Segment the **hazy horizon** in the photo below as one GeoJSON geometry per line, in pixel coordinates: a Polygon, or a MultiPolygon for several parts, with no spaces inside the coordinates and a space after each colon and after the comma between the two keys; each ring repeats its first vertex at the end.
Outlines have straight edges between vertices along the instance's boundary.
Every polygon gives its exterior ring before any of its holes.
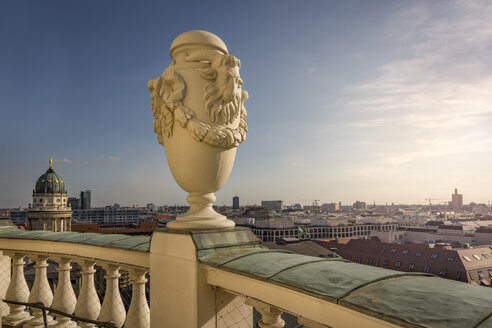
{"type": "Polygon", "coordinates": [[[456,187],[464,196],[464,202],[488,203],[492,198],[492,67],[492,1],[361,1],[339,2],[317,1],[252,1],[247,3],[219,1],[211,5],[204,2],[168,3],[157,1],[137,2],[107,0],[77,2],[55,1],[0,2],[0,34],[4,40],[0,60],[0,111],[3,123],[0,132],[0,208],[26,207],[31,201],[35,180],[48,169],[48,157],[53,157],[55,171],[65,180],[69,196],[78,196],[80,190],[92,189],[92,206],[144,204],[185,204],[186,193],[177,186],[167,165],[163,147],[158,144],[153,130],[147,81],[162,74],[171,61],[167,52],[173,39],[183,32],[194,29],[208,30],[223,39],[231,53],[241,60],[241,76],[250,97],[246,103],[249,130],[246,141],[239,146],[234,168],[228,182],[217,194],[217,205],[230,204],[237,193],[243,204],[259,204],[262,200],[283,199],[285,204],[308,203],[317,198],[321,203],[340,202],[350,205],[357,200],[379,204],[426,204],[425,198],[450,198],[456,187]]]}

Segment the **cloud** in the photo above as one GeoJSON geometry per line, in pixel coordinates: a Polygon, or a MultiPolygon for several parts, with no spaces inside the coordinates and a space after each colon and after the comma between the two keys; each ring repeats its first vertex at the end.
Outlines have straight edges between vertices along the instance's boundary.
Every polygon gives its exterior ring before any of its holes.
{"type": "Polygon", "coordinates": [[[492,25],[489,20],[492,15],[492,1],[475,1],[471,3],[460,1],[452,1],[444,3],[410,3],[396,12],[384,23],[381,30],[385,39],[397,48],[398,58],[381,66],[379,75],[366,82],[347,86],[344,93],[335,103],[346,111],[346,128],[378,128],[373,130],[364,130],[363,139],[371,141],[369,151],[371,157],[364,164],[351,169],[358,175],[365,177],[375,177],[403,165],[423,159],[438,158],[449,155],[457,155],[490,152],[492,132],[492,72],[489,59],[492,48],[492,25]],[[388,146],[388,139],[393,143],[388,146]]]}
{"type": "Polygon", "coordinates": [[[364,121],[356,121],[347,123],[347,126],[352,127],[377,127],[392,121],[392,119],[386,118],[378,118],[376,119],[372,119],[364,121]]]}
{"type": "Polygon", "coordinates": [[[108,161],[113,162],[119,162],[121,159],[118,157],[110,155],[111,156],[102,155],[102,154],[97,157],[93,158],[87,160],[82,163],[84,165],[97,165],[97,164],[106,162],[107,163],[108,161]]]}
{"type": "Polygon", "coordinates": [[[72,163],[72,160],[65,158],[63,159],[54,159],[54,162],[57,163],[72,163]]]}

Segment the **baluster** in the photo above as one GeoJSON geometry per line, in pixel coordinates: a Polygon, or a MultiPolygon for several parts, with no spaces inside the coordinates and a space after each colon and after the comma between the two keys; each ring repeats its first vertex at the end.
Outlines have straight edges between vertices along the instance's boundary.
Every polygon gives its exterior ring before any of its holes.
{"type": "MultiPolygon", "coordinates": [[[[12,258],[12,266],[13,264],[11,280],[6,293],[5,299],[20,302],[28,302],[29,295],[30,293],[24,275],[24,260],[25,254],[21,253],[5,253],[12,258]]],[[[5,317],[2,323],[7,326],[16,326],[32,318],[26,310],[26,306],[20,305],[8,304],[11,313],[5,317]]]]}
{"type": "MultiPolygon", "coordinates": [[[[37,255],[35,258],[35,278],[31,292],[29,298],[29,302],[32,303],[41,302],[45,307],[50,307],[52,303],[53,298],[53,294],[48,281],[47,276],[47,270],[48,264],[47,262],[48,256],[44,255],[37,255]]],[[[32,308],[32,312],[35,317],[22,327],[29,328],[40,328],[44,327],[43,313],[41,309],[32,308]]],[[[49,325],[54,324],[52,316],[47,315],[47,321],[49,325]]]]}
{"type": "Polygon", "coordinates": [[[132,285],[132,297],[125,324],[125,328],[150,328],[150,312],[146,297],[145,284],[148,281],[145,277],[147,271],[139,269],[130,270],[130,282],[132,285]]]}
{"type": "MultiPolygon", "coordinates": [[[[94,284],[94,273],[97,271],[94,269],[95,261],[86,260],[80,262],[82,269],[80,273],[82,278],[78,300],[76,304],[75,310],[75,314],[80,317],[95,320],[97,319],[100,312],[101,306],[94,284]]],[[[81,328],[90,328],[96,326],[90,323],[80,322],[79,324],[81,328]]]]}
{"type": "Polygon", "coordinates": [[[261,320],[258,322],[258,326],[262,328],[280,328],[284,327],[285,323],[281,317],[282,311],[270,305],[254,299],[248,298],[246,300],[246,304],[253,306],[262,316],[261,320]]]}
{"type": "MultiPolygon", "coordinates": [[[[73,314],[77,300],[73,289],[70,277],[71,264],[71,259],[64,257],[56,257],[55,259],[58,263],[58,282],[54,296],[52,306],[52,308],[66,313],[73,314]]],[[[56,315],[57,324],[53,327],[60,328],[71,328],[76,327],[76,323],[69,318],[61,315],[56,315]]]]}
{"type": "Polygon", "coordinates": [[[112,264],[107,264],[102,266],[106,271],[106,275],[104,276],[106,280],[106,288],[105,295],[101,309],[100,315],[98,320],[105,322],[112,321],[118,328],[122,327],[125,320],[126,315],[125,308],[122,301],[120,292],[118,279],[121,275],[119,273],[120,266],[112,264]]]}
{"type": "MultiPolygon", "coordinates": [[[[4,255],[2,251],[0,251],[0,312],[1,316],[7,316],[10,312],[10,308],[6,303],[1,301],[1,300],[5,299],[6,292],[8,287],[10,283],[11,275],[11,260],[9,256],[4,255]]],[[[0,320],[1,322],[1,317],[0,320]]]]}

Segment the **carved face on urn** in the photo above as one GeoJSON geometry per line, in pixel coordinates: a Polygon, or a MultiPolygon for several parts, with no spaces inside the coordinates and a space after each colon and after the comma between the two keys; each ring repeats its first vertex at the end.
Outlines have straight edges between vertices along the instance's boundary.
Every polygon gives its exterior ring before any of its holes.
{"type": "Polygon", "coordinates": [[[226,103],[230,102],[235,98],[240,99],[240,94],[241,86],[243,82],[242,81],[239,74],[239,66],[233,67],[226,67],[222,69],[224,72],[219,73],[217,79],[217,84],[220,90],[222,90],[222,100],[226,103]]]}
{"type": "Polygon", "coordinates": [[[248,95],[241,89],[243,82],[239,73],[240,65],[240,61],[232,55],[218,55],[215,59],[211,61],[211,68],[203,69],[199,71],[203,78],[214,81],[206,85],[204,92],[205,103],[208,114],[213,122],[226,124],[231,123],[236,119],[248,95]]]}

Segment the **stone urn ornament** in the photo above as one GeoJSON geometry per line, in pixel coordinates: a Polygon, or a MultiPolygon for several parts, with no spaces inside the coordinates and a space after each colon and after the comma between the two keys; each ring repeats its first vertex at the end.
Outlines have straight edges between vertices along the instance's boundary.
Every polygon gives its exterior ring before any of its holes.
{"type": "Polygon", "coordinates": [[[199,230],[233,228],[235,223],[215,211],[212,206],[216,199],[215,194],[224,184],[228,178],[233,166],[237,146],[245,140],[247,131],[245,102],[248,97],[247,91],[242,90],[242,81],[239,74],[240,60],[229,54],[227,47],[219,37],[207,31],[193,30],[179,35],[173,42],[170,48],[170,55],[173,61],[164,71],[161,77],[149,80],[148,86],[151,96],[151,107],[154,118],[153,125],[159,143],[164,146],[168,164],[175,179],[179,186],[189,193],[187,200],[190,205],[188,212],[167,224],[167,228],[173,230],[199,230]]]}

